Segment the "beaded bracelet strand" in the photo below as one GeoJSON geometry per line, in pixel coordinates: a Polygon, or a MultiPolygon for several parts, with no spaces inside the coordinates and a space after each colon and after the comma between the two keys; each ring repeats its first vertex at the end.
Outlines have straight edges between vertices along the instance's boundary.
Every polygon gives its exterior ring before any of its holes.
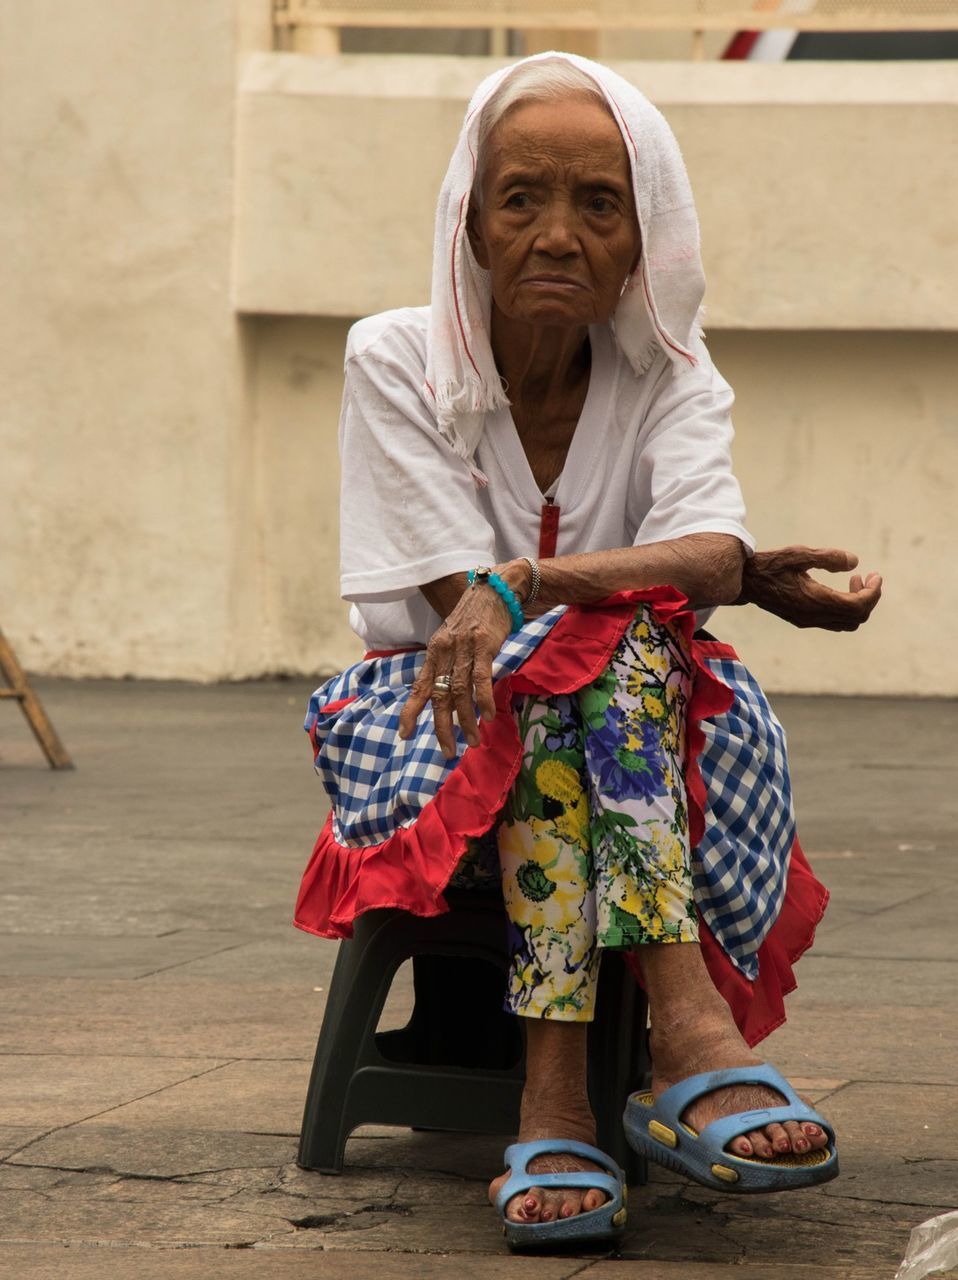
{"type": "Polygon", "coordinates": [[[487,569],[471,569],[466,577],[470,586],[480,583],[486,583],[496,591],[508,609],[512,622],[512,632],[518,632],[524,624],[524,616],[522,607],[515,593],[504,580],[501,576],[487,569]]]}

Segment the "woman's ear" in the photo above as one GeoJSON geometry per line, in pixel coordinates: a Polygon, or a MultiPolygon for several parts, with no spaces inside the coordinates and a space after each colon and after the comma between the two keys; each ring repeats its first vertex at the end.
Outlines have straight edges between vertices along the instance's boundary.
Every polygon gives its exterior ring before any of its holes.
{"type": "Polygon", "coordinates": [[[479,266],[485,270],[489,270],[489,260],[482,234],[478,204],[474,191],[470,197],[467,214],[466,227],[470,245],[474,256],[479,266]]]}

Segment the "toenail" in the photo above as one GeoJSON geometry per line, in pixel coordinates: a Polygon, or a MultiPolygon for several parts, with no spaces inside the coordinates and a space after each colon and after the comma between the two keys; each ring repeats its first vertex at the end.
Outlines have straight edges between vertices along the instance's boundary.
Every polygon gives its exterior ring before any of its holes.
{"type": "Polygon", "coordinates": [[[814,1136],[818,1136],[820,1132],[817,1126],[809,1124],[805,1126],[805,1131],[807,1135],[814,1136]]]}
{"type": "Polygon", "coordinates": [[[810,1145],[807,1140],[803,1139],[797,1139],[795,1145],[799,1151],[803,1151],[807,1150],[810,1145]]]}
{"type": "Polygon", "coordinates": [[[788,1151],[791,1145],[787,1139],[780,1139],[775,1144],[777,1151],[788,1151]]]}

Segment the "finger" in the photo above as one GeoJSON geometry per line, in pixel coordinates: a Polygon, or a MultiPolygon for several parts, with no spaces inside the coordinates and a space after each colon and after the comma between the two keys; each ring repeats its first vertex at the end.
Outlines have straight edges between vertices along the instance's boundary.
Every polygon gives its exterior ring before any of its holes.
{"type": "Polygon", "coordinates": [[[496,713],[492,674],[492,658],[488,652],[481,650],[477,652],[473,669],[473,677],[476,700],[478,704],[481,718],[484,722],[490,722],[495,719],[496,713]]]}
{"type": "Polygon", "coordinates": [[[419,676],[412,686],[399,718],[399,737],[404,740],[411,736],[415,729],[418,718],[429,699],[435,670],[435,661],[428,652],[419,676]]]}
{"type": "Polygon", "coordinates": [[[459,725],[469,746],[479,746],[480,737],[473,700],[473,670],[472,663],[469,659],[462,661],[453,676],[452,699],[459,725]]]}
{"type": "Polygon", "coordinates": [[[860,574],[854,574],[850,580],[850,591],[854,593],[860,592],[863,589],[864,583],[860,574]]]}
{"type": "Polygon", "coordinates": [[[436,735],[440,748],[447,759],[453,758],[458,754],[453,719],[453,700],[450,692],[445,690],[434,690],[432,694],[432,702],[434,722],[436,735]]]}
{"type": "Polygon", "coordinates": [[[836,631],[851,631],[856,629],[867,615],[862,606],[862,594],[851,594],[838,591],[808,577],[803,584],[804,599],[802,616],[796,625],[836,631]]]}
{"type": "Polygon", "coordinates": [[[843,572],[850,571],[856,568],[858,564],[858,557],[853,553],[838,548],[826,548],[808,550],[808,568],[817,568],[832,572],[843,572]]]}

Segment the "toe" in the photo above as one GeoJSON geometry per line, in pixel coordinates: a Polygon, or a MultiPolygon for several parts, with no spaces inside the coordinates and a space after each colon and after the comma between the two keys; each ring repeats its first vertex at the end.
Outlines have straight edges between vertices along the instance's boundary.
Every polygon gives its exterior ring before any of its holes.
{"type": "Polygon", "coordinates": [[[791,1150],[798,1154],[803,1154],[809,1150],[810,1144],[801,1125],[797,1122],[793,1121],[785,1121],[784,1126],[789,1139],[791,1150]]]}
{"type": "Polygon", "coordinates": [[[729,1148],[732,1153],[745,1157],[751,1157],[754,1153],[753,1146],[749,1136],[743,1135],[733,1140],[729,1145],[729,1148]]]}
{"type": "Polygon", "coordinates": [[[582,1206],[582,1197],[567,1194],[563,1200],[559,1212],[559,1217],[563,1219],[578,1215],[581,1210],[582,1206]]]}
{"type": "Polygon", "coordinates": [[[761,1130],[749,1131],[748,1138],[753,1150],[754,1154],[760,1158],[767,1159],[771,1157],[775,1154],[773,1145],[769,1140],[765,1132],[761,1130]]]}
{"type": "Polygon", "coordinates": [[[792,1151],[792,1145],[790,1137],[784,1126],[775,1122],[766,1126],[764,1131],[767,1139],[771,1145],[775,1154],[784,1154],[792,1151]]]}
{"type": "Polygon", "coordinates": [[[597,1209],[605,1202],[606,1198],[605,1194],[601,1191],[597,1189],[591,1189],[585,1195],[582,1202],[582,1212],[588,1212],[597,1209]]]}
{"type": "Polygon", "coordinates": [[[811,1149],[816,1150],[824,1148],[828,1142],[827,1136],[820,1126],[808,1122],[804,1122],[801,1127],[810,1144],[811,1149]]]}
{"type": "Polygon", "coordinates": [[[505,1217],[510,1221],[518,1223],[527,1223],[539,1221],[542,1204],[541,1191],[537,1188],[533,1188],[529,1192],[523,1193],[512,1198],[506,1207],[505,1217]]]}

